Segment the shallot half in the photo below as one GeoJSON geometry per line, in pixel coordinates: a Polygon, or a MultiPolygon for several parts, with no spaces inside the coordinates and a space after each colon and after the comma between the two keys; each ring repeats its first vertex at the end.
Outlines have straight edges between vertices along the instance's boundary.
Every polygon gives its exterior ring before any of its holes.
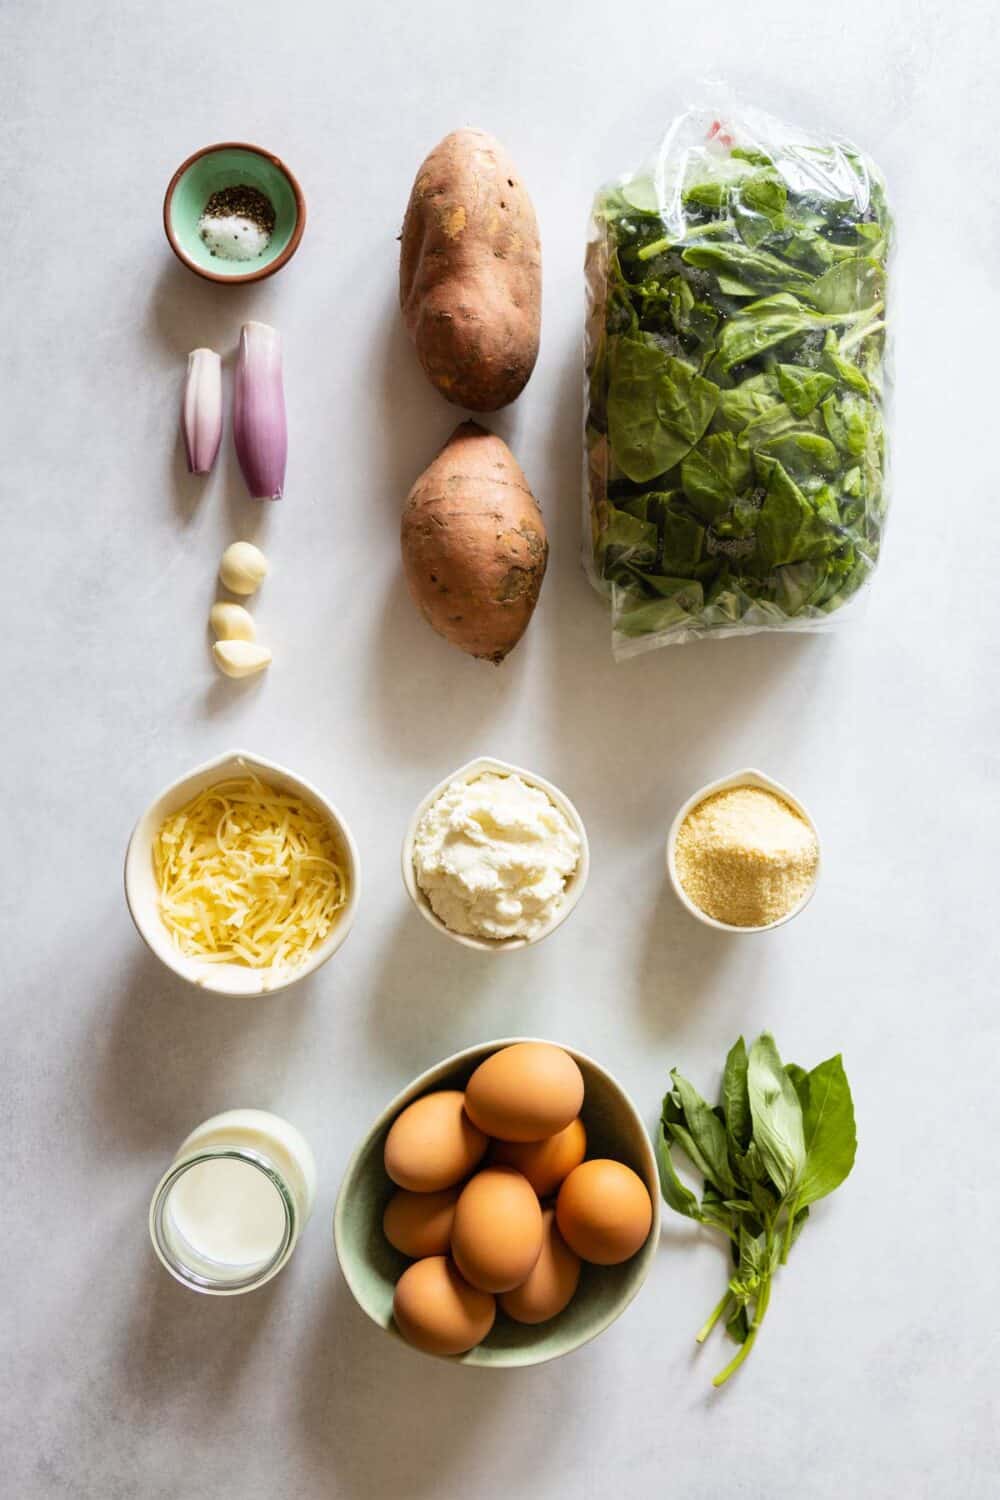
{"type": "Polygon", "coordinates": [[[235,376],[233,428],[237,456],[250,494],[257,499],[279,499],[283,492],[287,454],[287,429],[282,374],[280,334],[268,325],[253,320],[242,327],[235,376]]]}
{"type": "Polygon", "coordinates": [[[220,355],[208,348],[197,348],[189,354],[182,409],[182,430],[189,473],[206,476],[212,469],[220,446],[223,424],[221,366],[220,355]]]}

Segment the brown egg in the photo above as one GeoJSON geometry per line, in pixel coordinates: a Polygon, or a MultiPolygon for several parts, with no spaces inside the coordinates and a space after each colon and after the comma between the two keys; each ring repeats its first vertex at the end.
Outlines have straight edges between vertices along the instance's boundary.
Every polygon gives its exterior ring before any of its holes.
{"type": "Polygon", "coordinates": [[[542,1212],[535,1192],[521,1174],[508,1167],[490,1167],[476,1174],[462,1190],[455,1211],[451,1244],[452,1254],[461,1273],[473,1285],[487,1292],[503,1292],[517,1286],[527,1278],[540,1253],[542,1241],[542,1212]]]}
{"type": "Polygon", "coordinates": [[[383,1230],[390,1243],[403,1254],[415,1259],[448,1254],[455,1208],[460,1190],[457,1186],[439,1192],[415,1193],[400,1189],[390,1199],[383,1216],[383,1230]]]}
{"type": "Polygon", "coordinates": [[[433,1256],[414,1262],[403,1274],[396,1285],[393,1303],[393,1315],[399,1331],[407,1341],[426,1352],[439,1355],[456,1355],[469,1350],[484,1339],[492,1327],[495,1316],[495,1298],[470,1286],[446,1256],[433,1256]]]}
{"type": "Polygon", "coordinates": [[[586,1132],[581,1119],[575,1118],[561,1131],[543,1140],[535,1142],[496,1142],[491,1155],[492,1163],[512,1166],[526,1177],[541,1199],[554,1194],[567,1175],[583,1161],[586,1153],[586,1132]]]}
{"type": "Polygon", "coordinates": [[[583,1259],[601,1265],[613,1265],[627,1260],[641,1248],[649,1233],[652,1220],[652,1207],[648,1191],[636,1173],[620,1162],[606,1159],[594,1159],[583,1163],[571,1172],[560,1189],[556,1209],[558,1227],[567,1244],[583,1259]]]}
{"type": "Polygon", "coordinates": [[[558,1230],[554,1208],[543,1210],[543,1237],[541,1253],[526,1281],[500,1297],[500,1307],[515,1321],[526,1324],[537,1324],[553,1318],[567,1306],[575,1293],[579,1280],[581,1265],[579,1257],[567,1246],[558,1230]]]}
{"type": "Polygon", "coordinates": [[[564,1049],[548,1043],[525,1042],[511,1045],[488,1057],[473,1073],[466,1088],[466,1110],[473,1122],[489,1135],[505,1141],[522,1142],[538,1141],[562,1131],[579,1112],[583,1102],[584,1082],[579,1067],[564,1049]]]}
{"type": "Polygon", "coordinates": [[[460,1091],[446,1090],[424,1095],[405,1108],[392,1125],[385,1143],[384,1160],[387,1173],[397,1185],[413,1192],[438,1192],[459,1182],[473,1170],[485,1153],[488,1143],[486,1136],[470,1121],[463,1108],[464,1096],[460,1091]]]}

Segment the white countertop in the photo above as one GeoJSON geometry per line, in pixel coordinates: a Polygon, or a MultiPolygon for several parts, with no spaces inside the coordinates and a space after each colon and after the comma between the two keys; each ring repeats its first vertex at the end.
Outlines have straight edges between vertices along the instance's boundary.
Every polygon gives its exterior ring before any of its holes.
{"type": "Polygon", "coordinates": [[[7,0],[3,16],[5,511],[0,598],[6,615],[5,1290],[0,1347],[3,1487],[14,1498],[244,1500],[767,1496],[769,1500],[986,1500],[999,1490],[996,1296],[998,687],[997,38],[993,5],[842,4],[554,6],[266,4],[86,5],[7,0]],[[581,256],[593,189],[641,157],[701,73],[725,77],[772,110],[848,131],[884,166],[898,220],[894,516],[864,625],[848,634],[703,643],[613,665],[606,615],[579,571],[581,256]],[[365,1321],[337,1272],[329,1228],[336,1190],[353,1144],[387,1099],[422,1067],[473,1041],[522,1031],[573,1042],[619,1074],[653,1125],[672,1064],[710,1091],[730,1042],[767,1026],[801,1064],[843,1050],[859,1116],[860,1152],[850,1183],[819,1208],[778,1283],[753,1360],[720,1395],[709,1387],[728,1345],[696,1351],[692,1336],[721,1293],[725,1259],[714,1244],[668,1214],[659,1259],[637,1303],[596,1343],[551,1367],[499,1374],[446,1366],[399,1347],[365,1321]],[[403,497],[458,418],[424,381],[396,311],[397,234],[413,174],[425,150],[461,122],[489,127],[509,145],[538,206],[546,265],[542,357],[522,400],[489,424],[508,437],[543,506],[553,547],[549,573],[529,636],[502,670],[462,657],[421,624],[402,586],[397,532],[403,497]],[[121,893],[121,862],[132,821],[165,782],[235,744],[285,762],[325,787],[350,820],[363,853],[366,893],[351,941],[322,973],[269,1003],[222,1001],[192,993],[157,965],[134,934],[121,893]],[[530,766],[565,788],[587,820],[594,866],[581,908],[548,943],[498,962],[441,940],[410,908],[398,875],[399,840],[426,788],[478,752],[530,766]],[[215,1300],[185,1293],[156,1264],[145,1230],[149,1193],[186,1132],[211,1113],[241,1104],[286,1114],[314,1143],[322,1180],[315,1216],[288,1270],[256,1296],[215,1300]],[[736,940],[697,926],[666,891],[661,840],[679,801],[708,779],[749,763],[793,787],[824,833],[823,886],[802,918],[771,937],[736,940]],[[198,145],[235,136],[270,146],[297,170],[309,201],[309,227],[293,264],[255,290],[210,287],[173,261],[159,225],[162,191],[175,165],[198,145]],[[247,315],[275,322],[284,333],[291,433],[287,499],[270,508],[246,500],[230,448],[207,483],[187,478],[176,432],[185,353],[202,342],[230,352],[247,315]],[[274,568],[254,612],[276,661],[264,680],[234,685],[214,672],[204,628],[221,547],[238,535],[262,538],[274,568]]]}

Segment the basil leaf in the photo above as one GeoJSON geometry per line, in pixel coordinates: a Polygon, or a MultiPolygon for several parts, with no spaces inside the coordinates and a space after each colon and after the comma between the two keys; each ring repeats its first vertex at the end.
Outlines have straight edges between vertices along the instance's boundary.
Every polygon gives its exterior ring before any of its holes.
{"type": "Polygon", "coordinates": [[[857,1143],[853,1101],[840,1054],[820,1064],[806,1075],[799,1070],[792,1083],[801,1102],[806,1159],[797,1187],[795,1201],[802,1208],[834,1191],[848,1176],[854,1165],[857,1143]]]}
{"type": "Polygon", "coordinates": [[[762,1182],[752,1181],[750,1185],[750,1198],[755,1210],[764,1222],[773,1222],[780,1206],[780,1199],[770,1186],[762,1182]]]}
{"type": "Polygon", "coordinates": [[[750,1143],[752,1134],[752,1124],[747,1083],[748,1057],[745,1042],[741,1035],[727,1054],[721,1085],[721,1099],[729,1140],[738,1155],[745,1153],[750,1143]]]}
{"type": "Polygon", "coordinates": [[[754,1139],[771,1180],[785,1197],[797,1186],[805,1166],[806,1156],[802,1109],[793,1083],[784,1070],[772,1036],[764,1032],[751,1046],[748,1063],[748,1092],[754,1130],[754,1139]]]}
{"type": "Polygon", "coordinates": [[[789,1248],[794,1246],[809,1216],[810,1211],[808,1206],[804,1206],[795,1213],[789,1244],[789,1248]]]}
{"type": "Polygon", "coordinates": [[[696,1221],[701,1221],[703,1217],[696,1197],[681,1180],[677,1173],[672,1160],[669,1141],[661,1121],[657,1142],[656,1151],[661,1191],[666,1203],[677,1212],[696,1221]]]}
{"type": "Polygon", "coordinates": [[[699,1154],[697,1160],[693,1157],[703,1174],[724,1194],[735,1189],[735,1182],[730,1168],[725,1127],[695,1088],[674,1069],[670,1075],[683,1109],[688,1132],[699,1154]]]}
{"type": "MultiPolygon", "coordinates": [[[[748,1181],[767,1182],[767,1171],[758,1147],[752,1139],[749,1146],[740,1162],[741,1170],[748,1181]]],[[[749,1091],[748,1093],[748,1108],[749,1106],[749,1091]]]]}
{"type": "Polygon", "coordinates": [[[650,480],[678,464],[706,430],[719,398],[718,386],[698,375],[692,367],[655,345],[628,338],[617,338],[610,354],[610,382],[607,401],[609,438],[616,463],[628,477],[639,484],[650,480]]]}
{"type": "Polygon", "coordinates": [[[726,1330],[728,1334],[736,1343],[741,1344],[745,1343],[749,1334],[749,1326],[745,1304],[741,1304],[726,1323],[726,1330]]]}

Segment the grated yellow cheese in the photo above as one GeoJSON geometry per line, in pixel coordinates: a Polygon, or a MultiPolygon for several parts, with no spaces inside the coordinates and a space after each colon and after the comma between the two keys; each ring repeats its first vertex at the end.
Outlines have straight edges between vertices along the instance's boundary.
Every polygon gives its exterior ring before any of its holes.
{"type": "Polygon", "coordinates": [[[731,926],[748,927],[767,926],[783,917],[804,899],[816,877],[819,854],[818,843],[812,828],[790,804],[769,790],[750,785],[732,787],[708,796],[687,815],[676,838],[675,857],[677,872],[688,897],[708,915],[731,926]]]}
{"type": "Polygon", "coordinates": [[[205,790],[163,823],[154,840],[153,855],[162,918],[178,949],[188,957],[211,963],[230,963],[253,968],[289,969],[299,967],[330,930],[348,899],[348,881],[334,832],[323,814],[307,800],[250,776],[225,780],[205,790]]]}

